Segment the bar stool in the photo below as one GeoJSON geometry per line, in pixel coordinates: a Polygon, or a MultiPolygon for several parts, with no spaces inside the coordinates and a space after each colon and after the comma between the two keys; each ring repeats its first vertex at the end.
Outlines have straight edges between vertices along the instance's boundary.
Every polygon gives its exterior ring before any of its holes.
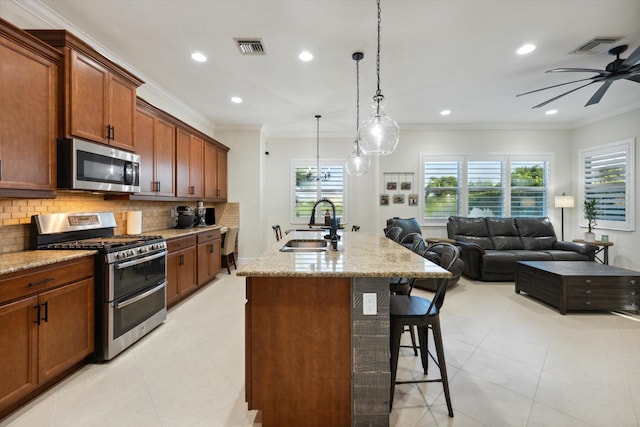
{"type": "Polygon", "coordinates": [[[276,241],[278,241],[282,239],[282,234],[280,225],[272,225],[272,229],[273,229],[275,235],[276,241]]]}
{"type": "MultiPolygon", "coordinates": [[[[453,413],[449,388],[439,315],[446,293],[448,280],[444,278],[439,280],[436,292],[432,300],[410,295],[391,295],[390,304],[391,329],[390,334],[391,360],[391,376],[390,409],[393,404],[394,393],[396,384],[440,382],[442,383],[449,416],[454,417],[453,413]],[[439,368],[440,374],[440,379],[428,379],[409,381],[396,381],[397,368],[399,355],[401,335],[406,326],[417,327],[422,366],[426,376],[428,372],[428,361],[430,357],[439,368]],[[428,349],[428,333],[430,329],[433,335],[437,358],[435,358],[428,349]]],[[[437,246],[444,246],[439,250],[441,267],[448,269],[452,266],[459,255],[457,247],[447,243],[438,243],[437,246]]]]}

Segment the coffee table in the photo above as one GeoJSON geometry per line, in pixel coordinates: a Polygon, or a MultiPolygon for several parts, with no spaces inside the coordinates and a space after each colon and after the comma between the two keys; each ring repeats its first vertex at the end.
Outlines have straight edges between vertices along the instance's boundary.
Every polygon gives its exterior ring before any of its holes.
{"type": "Polygon", "coordinates": [[[602,311],[619,310],[638,311],[640,304],[640,272],[597,263],[588,261],[519,261],[517,266],[515,288],[516,293],[525,292],[530,296],[557,308],[562,315],[571,310],[595,310],[602,311]]]}

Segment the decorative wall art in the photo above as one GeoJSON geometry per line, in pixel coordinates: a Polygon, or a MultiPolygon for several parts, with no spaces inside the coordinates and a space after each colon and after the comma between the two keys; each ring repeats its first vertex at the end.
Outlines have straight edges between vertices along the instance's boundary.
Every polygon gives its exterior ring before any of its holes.
{"type": "Polygon", "coordinates": [[[417,206],[418,202],[418,194],[405,194],[414,190],[414,172],[383,172],[383,194],[380,195],[380,206],[388,206],[390,201],[389,198],[390,197],[389,192],[395,192],[392,196],[393,204],[404,204],[406,199],[408,202],[408,206],[417,206]]]}

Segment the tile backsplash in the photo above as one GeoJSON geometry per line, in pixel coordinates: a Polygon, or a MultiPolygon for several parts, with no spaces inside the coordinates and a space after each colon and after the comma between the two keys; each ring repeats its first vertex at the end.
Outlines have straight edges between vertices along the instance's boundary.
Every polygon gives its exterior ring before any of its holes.
{"type": "MultiPolygon", "coordinates": [[[[195,209],[197,202],[168,202],[146,201],[104,200],[104,195],[95,195],[87,193],[59,192],[56,199],[0,199],[0,253],[14,252],[29,249],[29,229],[32,215],[49,213],[94,212],[113,211],[117,223],[116,234],[126,234],[126,212],[137,210],[142,211],[142,233],[170,228],[176,223],[169,213],[178,206],[187,205],[195,209]]],[[[205,203],[205,207],[216,207],[216,224],[228,226],[239,226],[239,203],[205,203]]]]}

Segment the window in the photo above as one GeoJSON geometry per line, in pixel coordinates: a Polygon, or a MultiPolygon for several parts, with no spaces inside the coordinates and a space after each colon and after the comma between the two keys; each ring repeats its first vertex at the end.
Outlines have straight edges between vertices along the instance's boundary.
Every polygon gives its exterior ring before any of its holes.
{"type": "MultiPolygon", "coordinates": [[[[343,223],[348,221],[346,209],[347,202],[346,198],[347,178],[343,168],[344,160],[320,160],[320,181],[317,180],[317,172],[316,159],[313,160],[292,160],[292,175],[293,189],[291,209],[291,223],[305,224],[309,223],[312,207],[318,199],[326,198],[333,202],[336,208],[336,216],[341,217],[343,223]]],[[[325,210],[331,209],[329,204],[321,204],[316,211],[316,223],[322,224],[325,210]]]]}
{"type": "Polygon", "coordinates": [[[507,216],[539,217],[547,215],[549,156],[543,155],[521,156],[462,156],[449,158],[424,155],[423,160],[423,223],[431,225],[440,225],[445,224],[449,216],[458,215],[473,217],[486,216],[500,217],[507,216]]]}
{"type": "Polygon", "coordinates": [[[580,151],[580,162],[582,166],[581,181],[582,192],[579,205],[582,210],[580,225],[586,227],[587,223],[583,208],[585,200],[597,199],[596,207],[597,213],[596,222],[598,228],[634,231],[634,208],[635,204],[634,173],[634,139],[627,140],[586,149],[580,151]]]}

